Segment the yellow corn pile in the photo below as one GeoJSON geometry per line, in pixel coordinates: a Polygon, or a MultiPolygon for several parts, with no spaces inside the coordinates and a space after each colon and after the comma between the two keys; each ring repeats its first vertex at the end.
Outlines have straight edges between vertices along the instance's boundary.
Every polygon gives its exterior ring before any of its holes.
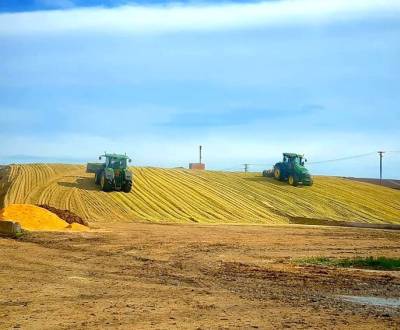
{"type": "Polygon", "coordinates": [[[0,220],[11,220],[19,223],[23,229],[35,231],[39,230],[48,231],[86,231],[89,229],[82,225],[75,223],[71,224],[71,225],[66,222],[53,213],[47,210],[34,205],[24,204],[11,204],[0,211],[0,220]]]}

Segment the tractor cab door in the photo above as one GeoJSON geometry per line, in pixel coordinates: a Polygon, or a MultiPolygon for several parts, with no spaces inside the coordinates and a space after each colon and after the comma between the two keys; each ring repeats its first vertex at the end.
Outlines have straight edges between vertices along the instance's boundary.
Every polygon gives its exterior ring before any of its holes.
{"type": "Polygon", "coordinates": [[[288,165],[289,159],[287,156],[284,156],[283,159],[283,163],[285,167],[288,165]]]}
{"type": "Polygon", "coordinates": [[[288,161],[287,166],[288,170],[293,171],[295,167],[295,165],[298,160],[298,158],[296,157],[291,157],[287,159],[289,160],[288,161]]]}
{"type": "Polygon", "coordinates": [[[111,159],[110,157],[106,157],[105,166],[107,168],[109,168],[110,167],[110,163],[111,159]]]}
{"type": "Polygon", "coordinates": [[[290,171],[290,158],[288,156],[284,155],[283,160],[281,164],[281,173],[283,178],[285,178],[287,175],[288,171],[290,171]]]}

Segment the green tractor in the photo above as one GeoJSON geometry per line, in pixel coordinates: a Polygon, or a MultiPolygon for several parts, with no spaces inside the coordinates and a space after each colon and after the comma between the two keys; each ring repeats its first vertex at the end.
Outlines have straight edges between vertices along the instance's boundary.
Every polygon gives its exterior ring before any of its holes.
{"type": "Polygon", "coordinates": [[[303,155],[292,153],[283,153],[283,161],[279,162],[274,165],[273,170],[266,170],[263,172],[263,176],[268,177],[273,177],[277,180],[281,181],[285,181],[287,180],[289,184],[293,186],[297,186],[300,184],[307,186],[311,186],[313,184],[313,180],[308,170],[304,166],[306,160],[303,155]]]}
{"type": "Polygon", "coordinates": [[[87,166],[86,173],[95,173],[95,184],[100,185],[102,190],[106,192],[114,190],[121,191],[128,193],[131,191],[132,187],[133,177],[133,173],[129,169],[127,163],[132,161],[129,157],[125,155],[113,154],[106,154],[99,156],[99,161],[104,157],[106,162],[102,163],[88,163],[87,166]]]}

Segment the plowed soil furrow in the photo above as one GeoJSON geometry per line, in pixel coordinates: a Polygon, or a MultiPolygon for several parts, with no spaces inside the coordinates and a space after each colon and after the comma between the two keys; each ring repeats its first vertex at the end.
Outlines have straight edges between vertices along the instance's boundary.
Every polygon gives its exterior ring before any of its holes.
{"type": "Polygon", "coordinates": [[[4,204],[19,203],[46,204],[57,208],[70,210],[88,221],[134,221],[171,222],[230,223],[286,223],[293,217],[317,219],[379,223],[400,223],[400,191],[372,184],[331,177],[316,177],[313,187],[292,187],[285,183],[266,178],[254,173],[230,173],[207,171],[192,171],[180,169],[134,168],[134,187],[131,193],[117,192],[104,193],[94,183],[93,175],[85,173],[85,168],[81,165],[47,164],[11,165],[3,182],[7,182],[0,194],[4,199],[4,204]]]}

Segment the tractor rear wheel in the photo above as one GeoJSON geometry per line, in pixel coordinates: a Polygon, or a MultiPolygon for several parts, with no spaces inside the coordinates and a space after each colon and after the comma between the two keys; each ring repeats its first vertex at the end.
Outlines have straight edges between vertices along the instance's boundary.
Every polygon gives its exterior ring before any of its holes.
{"type": "Polygon", "coordinates": [[[129,181],[126,181],[123,187],[123,191],[126,193],[129,193],[132,189],[132,181],[128,180],[129,181]]]}
{"type": "Polygon", "coordinates": [[[274,178],[277,180],[281,180],[282,178],[282,176],[281,171],[279,167],[275,167],[274,170],[274,178]]]}
{"type": "Polygon", "coordinates": [[[104,192],[107,192],[111,191],[111,186],[107,179],[106,179],[104,171],[101,176],[100,182],[101,188],[104,192]]]}
{"type": "Polygon", "coordinates": [[[296,177],[292,175],[290,175],[288,179],[288,183],[293,186],[298,186],[298,181],[296,177]]]}

